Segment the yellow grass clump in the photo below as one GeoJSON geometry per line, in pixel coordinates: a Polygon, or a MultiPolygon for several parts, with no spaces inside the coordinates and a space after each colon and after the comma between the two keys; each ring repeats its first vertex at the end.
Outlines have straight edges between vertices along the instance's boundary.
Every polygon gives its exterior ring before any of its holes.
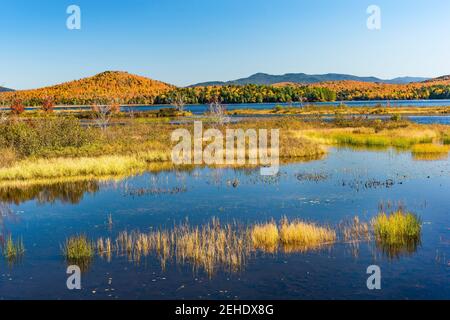
{"type": "Polygon", "coordinates": [[[431,144],[417,144],[412,147],[412,153],[415,154],[445,154],[449,152],[449,147],[445,145],[431,144]]]}
{"type": "Polygon", "coordinates": [[[278,245],[279,237],[278,227],[275,222],[271,222],[264,224],[260,224],[253,226],[251,232],[251,236],[252,242],[254,247],[258,249],[263,249],[269,251],[275,251],[278,245]]]}
{"type": "Polygon", "coordinates": [[[285,245],[299,245],[309,247],[314,247],[319,246],[325,244],[334,243],[336,240],[336,232],[330,228],[318,226],[313,223],[308,223],[298,220],[290,222],[285,218],[281,221],[280,234],[280,238],[281,242],[285,245]]]}
{"type": "Polygon", "coordinates": [[[49,159],[27,160],[22,161],[8,168],[0,169],[0,181],[13,180],[47,179],[65,177],[89,176],[93,177],[97,177],[126,174],[138,170],[145,168],[145,161],[141,160],[136,157],[130,156],[103,156],[94,158],[61,158],[49,159]]]}

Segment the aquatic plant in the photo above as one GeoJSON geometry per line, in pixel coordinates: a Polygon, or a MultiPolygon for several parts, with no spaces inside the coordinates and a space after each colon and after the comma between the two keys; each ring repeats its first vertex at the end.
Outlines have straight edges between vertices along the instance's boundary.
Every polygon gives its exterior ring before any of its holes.
{"type": "Polygon", "coordinates": [[[4,257],[9,260],[15,260],[21,257],[25,252],[25,250],[22,239],[20,239],[16,241],[15,242],[11,235],[9,235],[6,240],[6,242],[4,246],[3,253],[4,257]]]}
{"type": "Polygon", "coordinates": [[[271,252],[276,250],[278,246],[279,238],[279,233],[278,228],[275,222],[271,222],[263,224],[258,224],[252,227],[251,232],[251,237],[254,248],[260,249],[271,252]]]}
{"type": "Polygon", "coordinates": [[[370,231],[369,224],[365,222],[361,222],[359,217],[355,216],[350,222],[345,222],[341,223],[342,236],[344,241],[348,242],[365,241],[370,240],[370,231]]]}
{"type": "Polygon", "coordinates": [[[431,144],[417,144],[412,147],[412,153],[415,154],[445,154],[449,152],[449,147],[445,145],[431,144]]]}
{"type": "Polygon", "coordinates": [[[76,235],[78,236],[73,236],[67,239],[66,239],[65,243],[62,248],[63,255],[70,261],[75,261],[79,260],[90,259],[94,256],[95,250],[95,245],[84,235],[76,235]]]}
{"type": "Polygon", "coordinates": [[[404,252],[408,253],[415,252],[421,238],[421,220],[414,214],[400,209],[389,214],[382,212],[377,215],[372,221],[372,223],[377,244],[388,256],[393,257],[397,256],[404,252]]]}
{"type": "Polygon", "coordinates": [[[334,243],[336,240],[336,232],[330,228],[318,226],[313,223],[309,223],[299,220],[289,221],[286,217],[282,219],[280,226],[280,241],[285,245],[290,245],[294,244],[303,246],[311,248],[321,246],[319,245],[334,243]]]}

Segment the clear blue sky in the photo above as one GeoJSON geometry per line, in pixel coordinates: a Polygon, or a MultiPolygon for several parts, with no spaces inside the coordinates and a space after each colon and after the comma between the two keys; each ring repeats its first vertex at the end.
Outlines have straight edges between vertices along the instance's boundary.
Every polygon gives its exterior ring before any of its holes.
{"type": "Polygon", "coordinates": [[[386,78],[408,75],[432,77],[450,73],[450,1],[445,0],[251,0],[97,0],[2,0],[0,6],[0,85],[19,89],[39,87],[89,76],[107,70],[123,70],[179,85],[186,85],[207,80],[229,80],[260,72],[279,74],[291,72],[320,73],[347,73],[363,76],[370,75],[386,78]],[[82,29],[71,31],[66,28],[66,9],[72,3],[81,7],[82,29]],[[367,6],[375,4],[381,8],[382,26],[381,31],[371,31],[366,28],[367,6]]]}

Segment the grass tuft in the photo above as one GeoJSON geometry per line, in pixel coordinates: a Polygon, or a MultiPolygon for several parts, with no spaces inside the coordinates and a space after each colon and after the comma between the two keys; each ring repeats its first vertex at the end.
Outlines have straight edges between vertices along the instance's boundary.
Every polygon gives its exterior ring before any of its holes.
{"type": "Polygon", "coordinates": [[[91,259],[94,255],[95,251],[95,247],[93,243],[84,235],[77,235],[67,239],[62,249],[63,253],[67,260],[72,261],[82,260],[87,259],[91,259]]]}
{"type": "Polygon", "coordinates": [[[9,260],[14,260],[19,258],[24,255],[25,250],[22,239],[15,241],[14,240],[10,234],[6,240],[6,241],[3,252],[5,258],[9,260]]]}
{"type": "Polygon", "coordinates": [[[281,242],[285,245],[299,245],[307,247],[316,247],[324,244],[336,242],[336,232],[330,228],[318,226],[313,223],[308,223],[298,220],[290,222],[285,218],[282,219],[280,230],[280,238],[281,242]]]}
{"type": "Polygon", "coordinates": [[[445,154],[449,152],[449,147],[444,145],[430,144],[417,144],[412,147],[412,153],[415,154],[445,154]]]}
{"type": "Polygon", "coordinates": [[[275,251],[278,245],[279,237],[278,227],[275,222],[269,222],[269,223],[254,225],[251,231],[251,237],[254,248],[261,249],[268,251],[275,251]]]}
{"type": "Polygon", "coordinates": [[[372,222],[377,243],[388,256],[398,256],[402,251],[410,252],[414,252],[419,244],[421,236],[421,221],[416,215],[402,210],[397,210],[397,211],[387,214],[383,212],[378,214],[372,221],[372,222]]]}

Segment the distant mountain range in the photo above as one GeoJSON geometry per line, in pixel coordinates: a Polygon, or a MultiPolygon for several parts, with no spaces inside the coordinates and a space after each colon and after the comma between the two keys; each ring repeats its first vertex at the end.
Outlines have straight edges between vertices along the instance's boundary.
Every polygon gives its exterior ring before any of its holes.
{"type": "Polygon", "coordinates": [[[288,83],[309,84],[332,81],[342,81],[346,80],[363,82],[395,84],[406,84],[416,82],[422,82],[430,79],[429,78],[417,77],[400,77],[388,80],[381,79],[374,77],[360,77],[351,75],[331,73],[318,75],[310,75],[303,73],[290,73],[282,75],[272,75],[264,73],[257,73],[249,77],[225,82],[217,81],[205,82],[192,85],[191,87],[207,86],[236,85],[256,84],[259,85],[271,85],[279,83],[288,83]]]}
{"type": "Polygon", "coordinates": [[[0,92],[8,92],[13,91],[15,90],[3,87],[0,87],[0,92]]]}

